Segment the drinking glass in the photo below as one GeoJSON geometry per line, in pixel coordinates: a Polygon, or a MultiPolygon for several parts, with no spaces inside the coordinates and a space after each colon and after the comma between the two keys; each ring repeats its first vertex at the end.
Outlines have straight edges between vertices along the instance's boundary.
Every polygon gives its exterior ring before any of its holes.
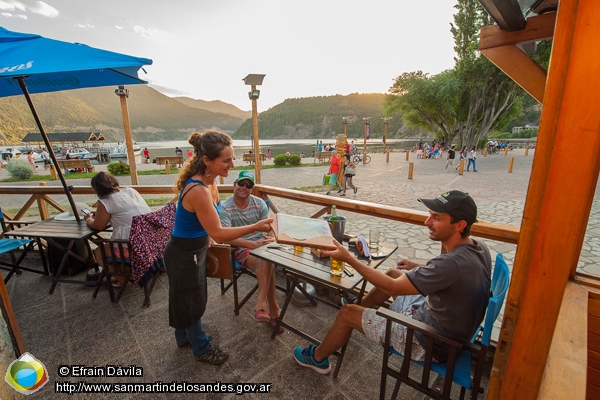
{"type": "Polygon", "coordinates": [[[380,245],[379,245],[381,233],[378,229],[369,229],[369,243],[368,247],[371,249],[379,249],[380,245]]]}
{"type": "Polygon", "coordinates": [[[330,258],[330,274],[336,276],[342,276],[344,268],[344,262],[333,258],[330,258]]]}

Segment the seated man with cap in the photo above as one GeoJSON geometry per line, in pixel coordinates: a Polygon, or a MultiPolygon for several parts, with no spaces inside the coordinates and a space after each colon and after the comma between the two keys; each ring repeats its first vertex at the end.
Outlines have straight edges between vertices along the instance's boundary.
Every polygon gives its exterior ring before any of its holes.
{"type": "MultiPolygon", "coordinates": [[[[226,243],[236,247],[234,255],[237,261],[244,267],[253,271],[257,278],[259,294],[255,308],[255,321],[260,322],[267,322],[274,326],[280,313],[280,309],[276,300],[276,281],[273,264],[250,255],[251,250],[273,242],[275,238],[267,236],[262,232],[256,232],[226,243]],[[269,314],[266,312],[268,303],[269,314]]],[[[234,183],[234,190],[233,195],[222,202],[222,208],[220,213],[221,225],[225,227],[236,227],[250,225],[268,218],[269,210],[264,200],[251,194],[254,183],[254,176],[250,171],[242,170],[234,183]]],[[[283,327],[279,327],[279,333],[283,333],[283,327]]]]}
{"type": "MultiPolygon", "coordinates": [[[[349,304],[341,308],[334,323],[319,346],[299,347],[294,350],[294,357],[297,362],[322,374],[330,372],[329,357],[334,351],[348,343],[353,329],[358,330],[372,340],[382,345],[385,338],[386,319],[377,315],[374,306],[382,305],[391,295],[394,299],[391,310],[425,323],[468,342],[483,320],[490,294],[491,258],[489,251],[483,242],[469,237],[471,225],[476,222],[477,212],[476,204],[468,194],[458,191],[449,191],[433,199],[417,199],[429,209],[429,216],[425,222],[431,240],[442,242],[442,250],[440,255],[421,265],[407,259],[400,260],[395,267],[384,273],[367,266],[358,260],[345,248],[336,242],[337,250],[322,253],[346,262],[375,287],[364,298],[361,305],[349,304]]],[[[391,345],[399,352],[405,353],[406,327],[394,323],[392,327],[391,345]]],[[[416,333],[412,348],[412,359],[423,362],[425,354],[426,337],[416,333]]],[[[433,352],[434,361],[442,362],[447,359],[448,349],[436,341],[433,352]]]]}

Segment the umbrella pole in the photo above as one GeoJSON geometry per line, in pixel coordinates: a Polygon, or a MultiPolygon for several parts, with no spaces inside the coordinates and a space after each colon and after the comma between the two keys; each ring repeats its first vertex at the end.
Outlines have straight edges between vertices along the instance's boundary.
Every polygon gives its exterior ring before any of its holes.
{"type": "MultiPolygon", "coordinates": [[[[34,118],[39,129],[50,156],[55,167],[58,165],[57,160],[49,140],[37,113],[25,83],[25,77],[18,77],[17,79],[28,103],[34,118]]],[[[77,222],[82,222],[71,193],[72,186],[68,186],[60,168],[56,168],[56,171],[62,184],[72,210],[77,222]]]]}

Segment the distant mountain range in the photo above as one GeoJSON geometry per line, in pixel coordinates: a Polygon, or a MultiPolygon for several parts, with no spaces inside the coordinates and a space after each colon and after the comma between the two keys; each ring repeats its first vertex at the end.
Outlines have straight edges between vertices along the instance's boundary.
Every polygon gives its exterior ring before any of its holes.
{"type": "Polygon", "coordinates": [[[190,107],[201,109],[217,113],[221,113],[230,115],[245,120],[251,117],[251,111],[243,111],[236,107],[230,104],[223,102],[219,100],[210,101],[206,101],[197,99],[193,99],[188,97],[173,97],[173,98],[190,107]]]}
{"type": "MultiPolygon", "coordinates": [[[[146,85],[127,86],[130,94],[127,101],[133,137],[138,141],[179,140],[186,139],[191,132],[215,128],[227,133],[238,139],[248,139],[252,137],[251,113],[221,101],[206,101],[183,97],[171,98],[146,85]]],[[[364,130],[363,117],[369,117],[371,137],[382,137],[383,126],[381,106],[384,94],[352,94],[347,96],[338,95],[332,96],[290,99],[259,114],[259,130],[261,139],[275,139],[332,138],[343,131],[343,116],[348,118],[347,131],[349,137],[362,137],[364,130]]],[[[114,94],[115,86],[32,95],[34,104],[47,132],[80,132],[84,131],[101,132],[109,141],[124,141],[123,122],[119,97],[114,94]]],[[[18,144],[27,133],[39,131],[23,96],[0,98],[0,144],[18,144]]],[[[395,115],[389,123],[388,137],[427,137],[432,135],[418,129],[405,127],[399,115],[395,115]]]]}
{"type": "MultiPolygon", "coordinates": [[[[201,131],[211,128],[216,128],[231,134],[243,123],[245,114],[235,106],[221,102],[221,108],[228,112],[216,112],[201,108],[201,100],[188,99],[195,104],[190,106],[181,101],[166,96],[146,85],[127,86],[129,93],[127,102],[132,131],[134,139],[140,141],[171,140],[186,139],[192,131],[201,131]]],[[[86,131],[101,132],[112,141],[124,140],[123,122],[120,101],[114,92],[115,87],[103,87],[32,95],[32,99],[47,132],[75,132],[86,131]]],[[[0,98],[0,141],[7,143],[18,143],[27,133],[39,131],[23,96],[0,98]]],[[[215,102],[205,102],[215,109],[215,102]]]]}

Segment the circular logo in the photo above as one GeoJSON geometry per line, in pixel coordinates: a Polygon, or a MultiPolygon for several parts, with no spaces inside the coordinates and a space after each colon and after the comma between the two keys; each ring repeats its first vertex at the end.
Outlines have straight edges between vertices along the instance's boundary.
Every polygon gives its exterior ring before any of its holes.
{"type": "Polygon", "coordinates": [[[7,370],[5,379],[7,383],[19,392],[27,395],[35,392],[44,386],[48,382],[48,378],[45,366],[38,360],[29,353],[24,353],[20,358],[11,363],[7,370]]]}

